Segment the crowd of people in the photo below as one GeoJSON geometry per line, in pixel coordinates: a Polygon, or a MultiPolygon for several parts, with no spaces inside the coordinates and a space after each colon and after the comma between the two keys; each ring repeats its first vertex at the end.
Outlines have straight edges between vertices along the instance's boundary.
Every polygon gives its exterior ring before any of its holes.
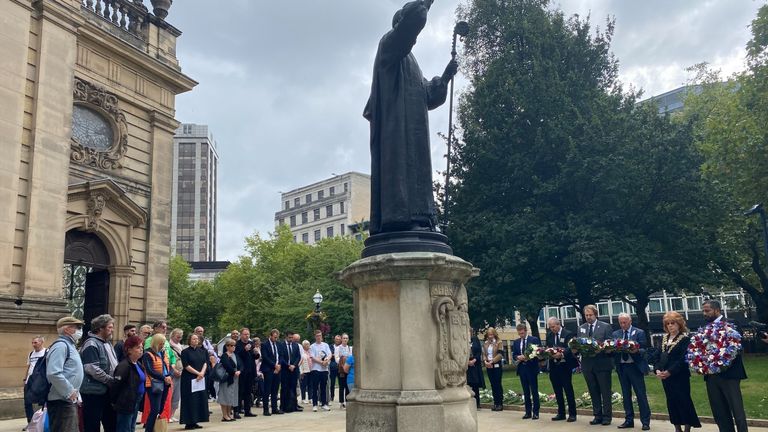
{"type": "Polygon", "coordinates": [[[25,409],[28,423],[32,420],[36,407],[28,383],[38,361],[45,359],[43,373],[51,386],[44,403],[50,430],[60,432],[100,432],[134,432],[138,424],[142,424],[146,432],[153,432],[160,422],[166,431],[168,423],[179,422],[188,430],[202,428],[201,424],[210,421],[209,402],[216,401],[220,405],[222,422],[231,422],[246,417],[257,417],[252,408],[262,407],[264,416],[285,414],[304,410],[302,405],[311,403],[313,411],[330,411],[330,405],[337,395],[340,409],[346,408],[346,397],[354,384],[354,358],[347,334],[335,335],[333,345],[327,344],[320,329],[313,333],[314,344],[301,339],[300,335],[288,330],[281,340],[279,330],[273,328],[263,342],[257,337],[252,339],[248,328],[231,331],[218,346],[205,338],[204,328],[199,326],[184,340],[183,330],[177,328],[170,331],[165,320],[138,327],[130,323],[123,328],[123,338],[112,345],[115,320],[107,314],[92,319],[89,333],[83,338],[83,321],[73,317],[64,317],[57,321],[58,338],[46,350],[43,336],[33,337],[25,383],[25,409]]]}
{"type": "MultiPolygon", "coordinates": [[[[538,338],[528,335],[526,324],[516,326],[520,338],[512,342],[512,359],[523,390],[525,411],[523,419],[539,420],[539,403],[538,382],[540,367],[546,365],[557,403],[557,414],[550,420],[555,421],[575,422],[577,417],[576,402],[572,380],[573,373],[580,369],[585,380],[591,400],[593,417],[589,425],[610,425],[612,421],[612,373],[615,368],[620,383],[624,414],[624,421],[618,425],[619,429],[634,428],[636,419],[633,401],[634,396],[639,409],[639,420],[642,430],[650,430],[651,414],[645,384],[645,375],[652,374],[660,380],[666,397],[669,420],[674,426],[676,432],[689,432],[691,428],[700,428],[701,424],[691,396],[691,374],[686,355],[691,340],[685,319],[678,312],[667,312],[663,318],[664,334],[660,347],[650,358],[645,331],[633,325],[631,316],[625,313],[618,316],[619,328],[614,331],[611,325],[598,319],[598,309],[593,305],[584,306],[585,322],[574,333],[564,328],[558,318],[549,318],[547,336],[543,345],[538,338]],[[629,352],[600,352],[593,356],[581,355],[570,343],[573,338],[587,338],[601,344],[607,340],[634,341],[629,352]],[[545,362],[525,354],[531,345],[560,348],[545,362]]],[[[747,378],[741,355],[737,355],[730,366],[721,372],[704,375],[708,399],[715,422],[721,432],[746,432],[748,428],[740,386],[740,381],[747,378]]],[[[474,392],[478,409],[480,408],[479,389],[485,387],[484,368],[492,391],[494,412],[503,410],[502,367],[503,352],[502,341],[494,328],[488,328],[483,341],[471,334],[470,359],[468,365],[467,382],[474,392]]],[[[709,327],[725,320],[720,303],[714,299],[703,302],[702,310],[709,327]]],[[[768,336],[762,340],[768,343],[768,336]]]]}

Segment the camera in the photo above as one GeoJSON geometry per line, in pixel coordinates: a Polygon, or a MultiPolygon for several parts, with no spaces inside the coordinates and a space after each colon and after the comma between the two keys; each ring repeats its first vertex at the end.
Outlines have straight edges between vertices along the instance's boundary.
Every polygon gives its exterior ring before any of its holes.
{"type": "Polygon", "coordinates": [[[750,325],[755,328],[756,334],[759,339],[765,339],[768,335],[768,324],[755,321],[750,321],[750,325]]]}

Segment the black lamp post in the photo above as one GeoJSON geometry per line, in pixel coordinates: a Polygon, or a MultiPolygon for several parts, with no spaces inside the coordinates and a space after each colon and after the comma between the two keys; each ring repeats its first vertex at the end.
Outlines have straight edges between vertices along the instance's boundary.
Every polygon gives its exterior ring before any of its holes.
{"type": "Polygon", "coordinates": [[[763,228],[764,240],[765,256],[767,267],[768,265],[768,222],[766,218],[766,212],[762,202],[755,205],[745,212],[744,213],[745,216],[756,214],[756,213],[760,215],[761,221],[763,228]]]}

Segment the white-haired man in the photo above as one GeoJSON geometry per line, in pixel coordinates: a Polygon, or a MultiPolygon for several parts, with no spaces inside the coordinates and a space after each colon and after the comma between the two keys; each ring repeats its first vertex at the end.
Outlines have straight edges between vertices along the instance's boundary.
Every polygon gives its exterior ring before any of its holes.
{"type": "Polygon", "coordinates": [[[651,413],[647,398],[645,382],[645,376],[649,370],[647,360],[645,356],[646,344],[646,335],[643,330],[633,326],[631,315],[622,312],[618,317],[620,328],[613,333],[613,338],[633,341],[637,344],[632,353],[617,353],[613,356],[622,391],[623,405],[625,412],[625,421],[617,428],[634,428],[634,411],[632,399],[633,389],[637,400],[643,430],[650,430],[651,413]]]}
{"type": "Polygon", "coordinates": [[[51,386],[47,399],[47,407],[51,431],[64,432],[75,432],[79,431],[77,406],[76,404],[80,399],[79,389],[83,380],[83,365],[75,345],[82,336],[82,330],[83,322],[73,317],[69,316],[57,320],[57,331],[60,337],[51,344],[47,354],[46,373],[47,379],[51,386]]]}

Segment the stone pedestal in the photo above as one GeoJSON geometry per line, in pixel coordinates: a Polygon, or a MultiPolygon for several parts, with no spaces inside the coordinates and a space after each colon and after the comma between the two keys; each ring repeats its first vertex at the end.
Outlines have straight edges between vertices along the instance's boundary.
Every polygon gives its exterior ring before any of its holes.
{"type": "Polygon", "coordinates": [[[414,252],[377,255],[359,260],[343,270],[339,278],[353,289],[355,338],[355,387],[347,400],[347,431],[372,431],[465,432],[478,430],[475,402],[466,384],[466,367],[469,356],[469,323],[465,282],[479,270],[460,258],[440,253],[414,252]]]}

